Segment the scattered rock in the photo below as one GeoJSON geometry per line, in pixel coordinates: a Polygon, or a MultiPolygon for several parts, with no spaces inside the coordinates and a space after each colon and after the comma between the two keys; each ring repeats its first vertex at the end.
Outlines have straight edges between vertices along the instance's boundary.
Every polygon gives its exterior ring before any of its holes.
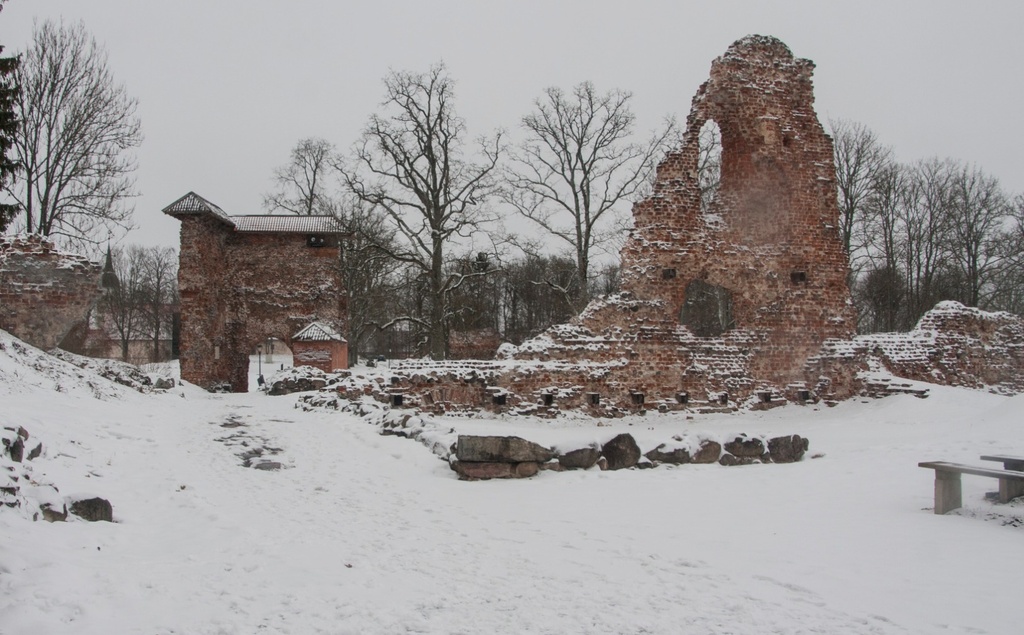
{"type": "Polygon", "coordinates": [[[24,455],[24,442],[21,436],[16,436],[14,440],[7,447],[8,454],[13,462],[22,462],[24,455]]]}
{"type": "Polygon", "coordinates": [[[41,455],[43,448],[41,441],[30,451],[25,460],[33,460],[41,455]]]}
{"type": "Polygon", "coordinates": [[[668,449],[668,445],[663,443],[654,449],[645,454],[645,457],[651,461],[659,463],[678,464],[687,464],[691,462],[692,458],[687,448],[678,448],[671,450],[668,449]]]}
{"type": "Polygon", "coordinates": [[[591,446],[574,450],[558,456],[558,462],[563,468],[570,469],[588,469],[594,466],[602,454],[600,448],[591,446]]]}
{"type": "Polygon", "coordinates": [[[773,463],[789,463],[799,461],[803,456],[809,447],[809,440],[798,435],[791,435],[772,438],[768,442],[768,449],[773,463]]]}
{"type": "Polygon", "coordinates": [[[280,462],[268,461],[263,461],[256,464],[252,467],[259,470],[272,471],[280,470],[282,468],[282,464],[280,462]]]}
{"type": "Polygon", "coordinates": [[[549,449],[519,437],[458,435],[456,457],[461,462],[479,462],[520,463],[524,462],[545,463],[553,457],[553,452],[549,449]]]}
{"type": "Polygon", "coordinates": [[[613,438],[602,446],[602,455],[607,461],[607,469],[614,470],[629,468],[636,466],[641,456],[641,452],[632,435],[626,433],[622,433],[613,438]]]}
{"type": "Polygon", "coordinates": [[[480,462],[455,460],[450,463],[450,467],[456,472],[461,480],[477,480],[523,478],[534,476],[540,471],[540,464],[532,461],[516,463],[502,462],[480,462]]]}
{"type": "Polygon", "coordinates": [[[693,463],[706,464],[718,462],[722,452],[722,448],[721,444],[715,441],[707,440],[702,443],[698,452],[693,455],[692,460],[693,463]]]}
{"type": "Polygon", "coordinates": [[[159,377],[154,380],[153,384],[153,388],[159,390],[167,390],[175,388],[175,381],[173,378],[159,377]]]}
{"type": "Polygon", "coordinates": [[[720,465],[727,466],[744,465],[748,465],[761,462],[760,458],[748,456],[742,456],[738,457],[729,453],[724,453],[718,461],[720,465]]]}
{"type": "Polygon", "coordinates": [[[82,500],[73,501],[70,508],[70,512],[90,522],[104,521],[109,522],[113,522],[112,513],[112,506],[110,502],[101,498],[96,497],[82,500]]]}
{"type": "Polygon", "coordinates": [[[755,437],[750,439],[744,434],[736,437],[731,441],[727,442],[724,446],[725,451],[730,453],[738,458],[761,458],[765,453],[766,449],[762,439],[755,437]]]}

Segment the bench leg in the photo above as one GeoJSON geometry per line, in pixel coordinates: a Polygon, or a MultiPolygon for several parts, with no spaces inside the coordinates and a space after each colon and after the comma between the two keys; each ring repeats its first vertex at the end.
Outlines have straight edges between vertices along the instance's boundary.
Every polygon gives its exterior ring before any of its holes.
{"type": "Polygon", "coordinates": [[[1024,496],[1024,482],[1016,481],[1011,481],[1007,479],[999,479],[999,499],[1000,503],[1007,503],[1014,498],[1021,496],[1024,496]]]}
{"type": "Polygon", "coordinates": [[[934,513],[940,515],[961,507],[962,505],[962,495],[961,474],[957,472],[946,472],[936,470],[935,476],[934,495],[935,500],[934,513]]]}

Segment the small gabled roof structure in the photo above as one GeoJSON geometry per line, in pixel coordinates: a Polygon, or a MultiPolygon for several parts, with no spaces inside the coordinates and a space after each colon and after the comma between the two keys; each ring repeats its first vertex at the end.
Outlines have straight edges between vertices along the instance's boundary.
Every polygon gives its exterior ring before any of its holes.
{"type": "Polygon", "coordinates": [[[166,214],[175,217],[202,215],[208,215],[231,227],[235,227],[234,221],[218,206],[192,191],[161,210],[166,214]]]}
{"type": "Polygon", "coordinates": [[[277,215],[247,215],[231,216],[218,206],[194,192],[190,192],[162,210],[165,214],[178,218],[187,216],[208,215],[241,233],[290,233],[332,235],[344,235],[348,233],[335,217],[323,215],[311,216],[277,215]]]}
{"type": "Polygon", "coordinates": [[[322,322],[317,321],[309,324],[293,336],[292,340],[309,342],[316,341],[332,341],[345,342],[347,341],[335,330],[322,322]]]}

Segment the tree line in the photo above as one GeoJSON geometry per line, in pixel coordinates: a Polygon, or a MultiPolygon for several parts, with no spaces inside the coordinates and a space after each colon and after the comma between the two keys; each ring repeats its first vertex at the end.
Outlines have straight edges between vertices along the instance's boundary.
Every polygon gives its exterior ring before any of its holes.
{"type": "MultiPolygon", "coordinates": [[[[274,188],[263,197],[267,213],[336,215],[348,231],[342,266],[350,297],[350,349],[355,353],[399,349],[414,355],[450,356],[452,331],[493,331],[516,343],[578,313],[592,297],[618,289],[618,271],[613,262],[629,226],[629,205],[649,193],[656,164],[680,141],[680,131],[671,117],[645,136],[638,133],[629,91],[599,91],[591,82],[543,91],[515,129],[472,138],[456,107],[455,83],[442,63],[423,72],[393,71],[384,76],[383,98],[349,151],[341,151],[324,138],[301,139],[274,175],[274,188]]],[[[1023,313],[1021,256],[1024,251],[1024,199],[1004,191],[996,178],[953,158],[900,163],[866,126],[836,120],[829,124],[833,135],[841,221],[839,233],[851,257],[850,280],[862,332],[909,329],[937,300],[954,299],[971,306],[1023,313]]],[[[18,57],[0,57],[0,182],[7,197],[0,209],[0,225],[47,235],[69,245],[99,245],[130,226],[134,188],[134,151],[142,140],[136,100],[112,77],[104,51],[80,24],[45,21],[36,26],[31,46],[18,57]]],[[[138,329],[135,270],[162,255],[130,246],[116,255],[123,285],[104,308],[125,343],[138,329]]],[[[714,198],[722,150],[716,127],[702,130],[699,176],[704,207],[714,198]]]]}
{"type": "Polygon", "coordinates": [[[858,313],[860,332],[907,331],[940,300],[955,300],[972,307],[1024,314],[1024,196],[1008,193],[995,177],[974,166],[953,158],[929,158],[907,163],[897,161],[891,148],[882,144],[870,129],[852,121],[831,121],[830,127],[834,142],[842,238],[850,256],[850,283],[858,313]]]}

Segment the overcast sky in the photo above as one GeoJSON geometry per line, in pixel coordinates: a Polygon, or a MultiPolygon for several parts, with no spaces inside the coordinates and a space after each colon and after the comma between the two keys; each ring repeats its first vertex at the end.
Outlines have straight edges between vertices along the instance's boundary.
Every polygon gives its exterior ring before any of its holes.
{"type": "Polygon", "coordinates": [[[262,213],[261,196],[272,188],[272,173],[300,137],[321,136],[347,150],[383,97],[381,78],[391,69],[422,71],[442,59],[457,82],[456,105],[473,135],[514,128],[543,89],[591,80],[601,89],[630,89],[642,129],[652,129],[669,113],[685,120],[693,93],[707,77],[711,62],[739,37],[753,33],[778,36],[797,56],[813,60],[818,118],[845,118],[865,123],[905,161],[945,155],[973,163],[999,178],[1007,190],[1024,193],[1024,72],[1023,1],[1011,0],[966,2],[962,0],[738,1],[484,0],[319,1],[217,0],[8,0],[0,17],[0,42],[12,53],[30,42],[33,19],[81,20],[107,49],[112,72],[138,98],[145,140],[139,152],[137,228],[125,241],[177,246],[178,224],[159,210],[192,189],[233,214],[262,213]]]}

